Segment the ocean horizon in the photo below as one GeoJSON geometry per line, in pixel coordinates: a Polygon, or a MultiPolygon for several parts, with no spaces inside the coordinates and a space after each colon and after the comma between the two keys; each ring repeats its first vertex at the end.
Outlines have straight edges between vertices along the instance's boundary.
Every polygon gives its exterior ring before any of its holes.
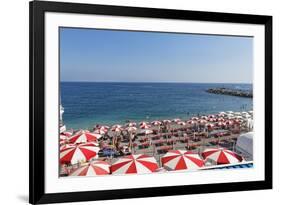
{"type": "Polygon", "coordinates": [[[253,109],[253,99],[234,96],[212,94],[206,92],[207,89],[212,88],[222,87],[234,89],[248,90],[252,90],[252,84],[246,83],[213,83],[169,82],[116,82],[62,81],[60,83],[61,103],[64,109],[63,121],[67,128],[82,129],[92,128],[96,124],[110,125],[117,124],[123,124],[129,121],[133,121],[137,122],[178,118],[187,119],[193,116],[209,114],[214,114],[223,111],[244,111],[253,109]]]}

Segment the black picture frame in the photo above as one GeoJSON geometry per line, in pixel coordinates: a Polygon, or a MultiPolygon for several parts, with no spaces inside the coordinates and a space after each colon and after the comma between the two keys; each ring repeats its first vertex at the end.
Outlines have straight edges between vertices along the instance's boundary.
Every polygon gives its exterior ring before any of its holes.
{"type": "Polygon", "coordinates": [[[130,198],[193,194],[238,191],[268,189],[272,189],[272,16],[223,13],[207,12],[178,10],[113,6],[73,3],[52,2],[40,1],[32,1],[29,8],[30,14],[30,29],[29,33],[30,51],[30,86],[29,84],[30,92],[30,120],[30,137],[29,150],[30,154],[29,171],[29,200],[30,204],[63,202],[86,201],[130,198]],[[100,191],[75,192],[69,193],[45,193],[45,180],[44,182],[45,170],[44,160],[45,154],[44,142],[45,104],[45,82],[44,78],[45,74],[44,66],[45,62],[44,53],[44,24],[45,26],[44,17],[45,12],[54,12],[121,16],[144,17],[168,19],[195,20],[215,22],[239,23],[250,24],[259,24],[265,26],[265,120],[265,181],[257,181],[230,183],[216,184],[191,185],[162,187],[129,189],[100,191]]]}

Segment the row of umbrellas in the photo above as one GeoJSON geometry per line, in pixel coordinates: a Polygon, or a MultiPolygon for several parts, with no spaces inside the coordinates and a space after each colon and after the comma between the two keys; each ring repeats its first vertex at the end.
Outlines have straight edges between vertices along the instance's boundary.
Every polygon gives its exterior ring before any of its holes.
{"type": "MultiPolygon", "coordinates": [[[[85,165],[81,166],[70,173],[70,176],[90,176],[110,174],[139,174],[157,172],[162,169],[158,165],[157,161],[154,157],[142,154],[137,154],[135,155],[130,155],[119,158],[118,160],[111,165],[108,162],[99,160],[91,161],[85,165]]],[[[223,148],[215,148],[213,149],[206,149],[202,154],[202,158],[197,154],[188,151],[180,150],[171,150],[166,153],[161,159],[161,163],[163,168],[167,171],[188,170],[194,170],[203,168],[206,160],[211,160],[219,164],[229,164],[242,162],[243,158],[234,152],[223,148]]],[[[61,163],[69,162],[73,162],[78,159],[83,159],[87,161],[96,157],[96,151],[90,147],[94,145],[79,145],[76,147],[69,147],[61,151],[60,160],[61,163]]]]}
{"type": "MultiPolygon", "coordinates": [[[[215,125],[220,127],[225,126],[230,126],[234,124],[241,124],[245,120],[244,117],[251,117],[253,113],[252,111],[246,112],[235,112],[229,111],[227,112],[221,112],[216,115],[212,115],[197,117],[193,117],[187,121],[183,121],[177,118],[172,120],[154,121],[150,123],[144,121],[139,123],[139,128],[141,129],[140,133],[148,134],[152,133],[151,126],[159,126],[163,124],[173,123],[180,125],[194,124],[205,125],[208,129],[212,129],[215,125]]],[[[113,132],[120,132],[124,130],[128,131],[129,133],[133,133],[137,132],[137,123],[133,122],[130,122],[125,125],[125,127],[117,124],[112,126],[111,128],[107,126],[103,126],[97,125],[94,129],[93,133],[81,130],[73,136],[71,132],[66,132],[61,135],[61,141],[63,142],[69,136],[68,143],[79,143],[91,141],[99,139],[103,135],[110,131],[113,132]]]]}

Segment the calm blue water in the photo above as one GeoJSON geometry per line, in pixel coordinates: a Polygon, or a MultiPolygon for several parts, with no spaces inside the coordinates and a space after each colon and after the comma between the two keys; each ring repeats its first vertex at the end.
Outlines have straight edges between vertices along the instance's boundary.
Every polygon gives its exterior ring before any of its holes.
{"type": "Polygon", "coordinates": [[[146,120],[148,121],[158,119],[187,118],[199,114],[208,114],[231,110],[236,111],[248,110],[252,109],[253,103],[252,99],[239,97],[211,94],[204,91],[209,88],[222,87],[250,90],[253,87],[249,84],[208,84],[186,83],[103,83],[81,82],[61,82],[61,98],[62,104],[65,110],[63,117],[64,122],[68,128],[89,128],[96,124],[123,124],[128,120],[139,121],[146,120]]]}

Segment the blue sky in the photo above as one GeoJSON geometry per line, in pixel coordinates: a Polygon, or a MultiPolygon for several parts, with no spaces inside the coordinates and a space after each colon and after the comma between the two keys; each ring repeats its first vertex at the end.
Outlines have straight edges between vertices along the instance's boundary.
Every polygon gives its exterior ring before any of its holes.
{"type": "Polygon", "coordinates": [[[253,37],[248,37],[220,36],[210,35],[178,34],[172,33],[146,32],[118,31],[108,30],[85,29],[60,28],[60,59],[61,81],[125,82],[175,82],[228,83],[252,83],[253,67],[253,37]]]}

